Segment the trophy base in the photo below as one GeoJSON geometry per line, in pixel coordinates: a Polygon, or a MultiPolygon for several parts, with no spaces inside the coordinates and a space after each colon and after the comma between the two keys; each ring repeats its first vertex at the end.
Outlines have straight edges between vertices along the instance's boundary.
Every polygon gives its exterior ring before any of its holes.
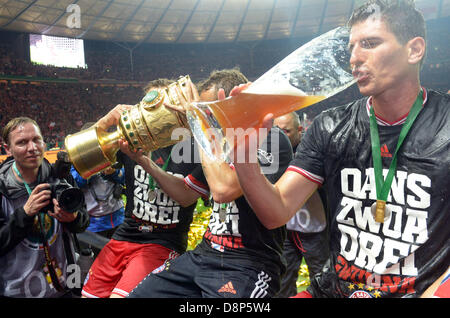
{"type": "Polygon", "coordinates": [[[116,161],[115,155],[119,148],[118,145],[118,140],[121,136],[119,130],[111,133],[98,131],[95,125],[87,129],[76,133],[72,135],[68,135],[65,139],[65,147],[67,150],[70,160],[75,168],[84,179],[88,179],[89,177],[106,169],[115,163],[116,161]]]}
{"type": "Polygon", "coordinates": [[[226,138],[224,134],[224,130],[215,116],[212,110],[208,105],[208,103],[191,103],[192,108],[186,112],[187,120],[194,138],[205,154],[212,160],[218,160],[228,162],[228,156],[231,152],[232,146],[226,138]]]}

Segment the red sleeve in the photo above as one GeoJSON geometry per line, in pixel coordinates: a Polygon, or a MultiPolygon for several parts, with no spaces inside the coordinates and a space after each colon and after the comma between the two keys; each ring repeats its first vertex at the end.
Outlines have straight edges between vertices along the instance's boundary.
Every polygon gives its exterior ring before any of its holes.
{"type": "Polygon", "coordinates": [[[187,186],[201,195],[205,199],[209,198],[209,189],[207,185],[206,185],[202,182],[198,180],[191,174],[190,174],[184,178],[184,181],[187,186]]]}

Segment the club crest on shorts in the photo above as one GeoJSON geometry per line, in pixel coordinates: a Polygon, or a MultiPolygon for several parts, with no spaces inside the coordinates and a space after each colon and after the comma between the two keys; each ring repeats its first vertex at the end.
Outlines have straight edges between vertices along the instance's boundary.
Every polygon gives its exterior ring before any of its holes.
{"type": "Polygon", "coordinates": [[[351,298],[373,298],[371,294],[366,291],[362,290],[358,290],[354,292],[348,297],[351,298]]]}
{"type": "Polygon", "coordinates": [[[165,261],[162,265],[152,271],[152,274],[157,274],[165,270],[168,270],[169,269],[169,265],[170,265],[169,261],[165,261]]]}
{"type": "Polygon", "coordinates": [[[152,271],[152,274],[156,274],[162,272],[165,268],[166,267],[165,263],[163,264],[157,268],[152,271]]]}

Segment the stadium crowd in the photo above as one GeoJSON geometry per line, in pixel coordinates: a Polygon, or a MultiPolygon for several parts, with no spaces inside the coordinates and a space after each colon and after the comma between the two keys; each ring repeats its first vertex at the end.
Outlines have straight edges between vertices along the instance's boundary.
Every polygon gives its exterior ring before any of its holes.
{"type": "Polygon", "coordinates": [[[0,99],[2,104],[1,121],[2,127],[11,118],[21,115],[25,115],[35,119],[39,124],[49,149],[55,147],[58,142],[60,146],[66,135],[77,132],[86,122],[93,121],[108,112],[112,105],[119,103],[137,103],[143,95],[142,88],[130,86],[125,87],[113,86],[103,87],[99,85],[89,84],[51,83],[42,82],[34,83],[21,83],[1,82],[0,87],[0,99]]]}

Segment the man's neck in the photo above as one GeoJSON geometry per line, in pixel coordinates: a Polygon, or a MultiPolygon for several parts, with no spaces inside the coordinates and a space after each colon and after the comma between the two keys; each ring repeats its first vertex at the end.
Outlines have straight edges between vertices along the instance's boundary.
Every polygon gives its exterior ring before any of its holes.
{"type": "Polygon", "coordinates": [[[396,89],[391,89],[373,97],[372,101],[372,105],[376,114],[380,117],[389,122],[394,122],[408,114],[414,103],[417,98],[419,92],[421,88],[419,83],[415,83],[417,84],[405,85],[400,90],[396,89]]]}
{"type": "Polygon", "coordinates": [[[17,169],[19,172],[21,176],[20,177],[14,169],[13,170],[14,174],[17,180],[23,182],[27,182],[25,183],[30,184],[36,181],[37,179],[39,168],[29,169],[21,167],[18,165],[16,165],[17,169]]]}
{"type": "Polygon", "coordinates": [[[299,143],[297,143],[297,144],[292,146],[294,155],[295,155],[297,147],[298,147],[299,143]]]}

